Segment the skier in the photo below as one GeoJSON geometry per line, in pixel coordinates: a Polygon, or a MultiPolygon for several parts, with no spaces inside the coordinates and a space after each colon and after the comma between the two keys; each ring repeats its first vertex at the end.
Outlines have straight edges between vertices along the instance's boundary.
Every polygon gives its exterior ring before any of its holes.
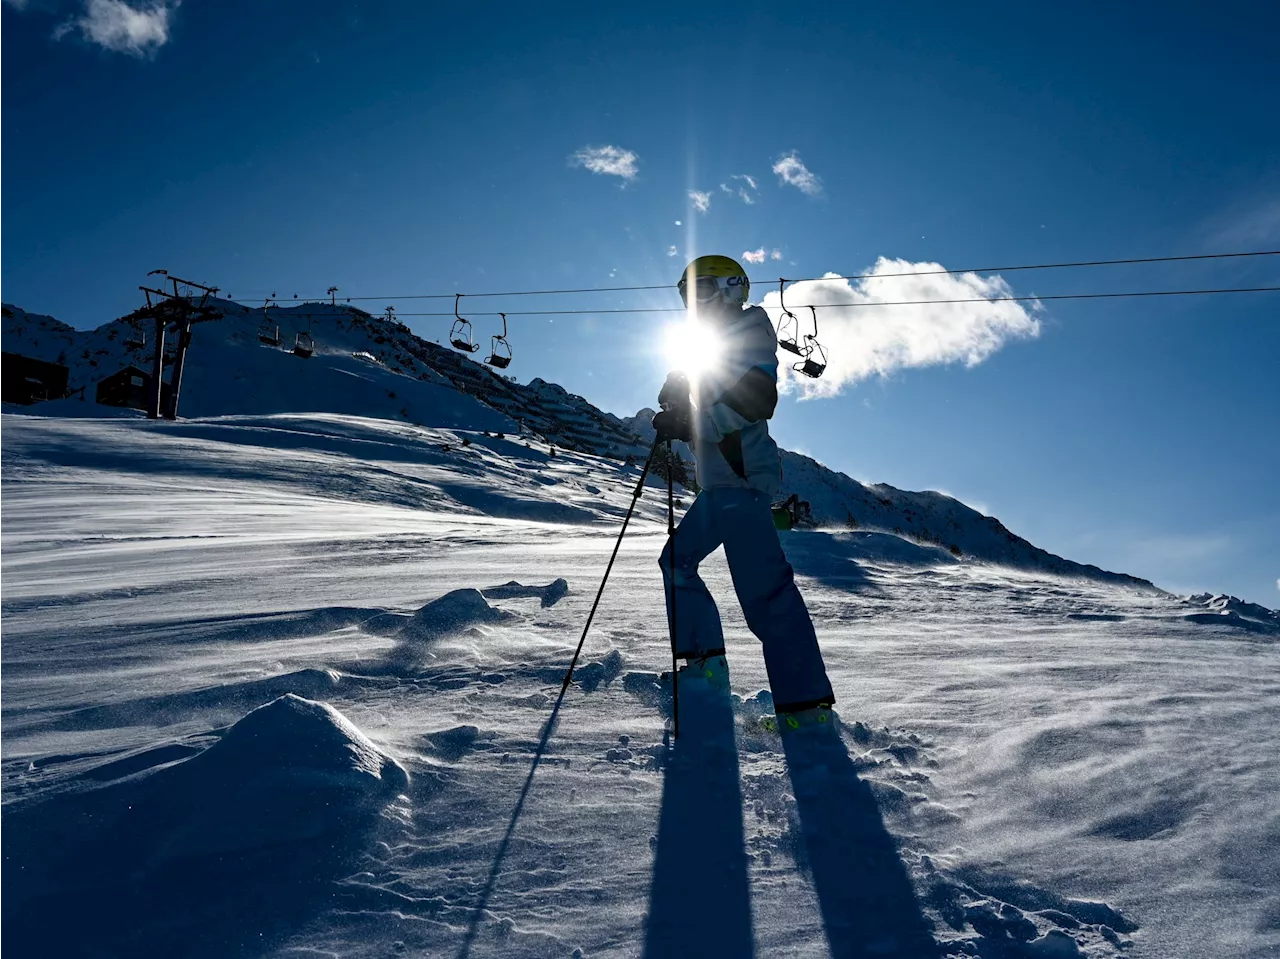
{"type": "Polygon", "coordinates": [[[751,631],[761,641],[779,727],[784,732],[808,726],[834,726],[833,694],[812,623],[779,540],[771,512],[771,499],[781,486],[781,461],[766,424],[776,408],[778,364],[773,326],[763,308],[747,305],[749,280],[741,265],[727,256],[701,256],[688,265],[677,286],[687,308],[714,330],[721,347],[716,363],[692,384],[681,372],[670,373],[658,397],[661,410],[652,420],[658,439],[691,442],[700,491],[660,557],[668,604],[676,603],[675,655],[687,661],[678,673],[681,689],[711,688],[728,692],[728,675],[722,627],[717,607],[698,571],[699,562],[723,544],[736,593],[751,631]],[[674,549],[674,590],[670,580],[674,549]]]}

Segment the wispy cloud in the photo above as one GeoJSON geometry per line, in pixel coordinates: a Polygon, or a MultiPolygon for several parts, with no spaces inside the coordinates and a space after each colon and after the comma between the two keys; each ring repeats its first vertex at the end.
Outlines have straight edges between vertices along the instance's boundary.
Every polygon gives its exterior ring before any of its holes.
{"type": "MultiPolygon", "coordinates": [[[[1039,335],[1038,305],[991,299],[1013,295],[1010,285],[1000,276],[984,277],[972,274],[895,277],[888,275],[944,269],[937,263],[918,263],[881,257],[865,279],[851,282],[831,274],[820,280],[795,282],[787,291],[788,307],[799,317],[800,335],[812,331],[810,304],[817,306],[819,341],[827,348],[829,364],[824,375],[816,380],[794,375],[784,363],[784,385],[799,386],[806,396],[837,396],[845,387],[875,375],[887,375],[901,369],[962,362],[971,367],[982,362],[1011,340],[1039,335]],[[982,302],[956,303],[936,302],[905,306],[872,306],[876,304],[913,300],[936,301],[979,298],[982,302]]],[[[776,324],[781,313],[778,292],[770,292],[762,304],[776,324]]]]}
{"type": "Polygon", "coordinates": [[[121,0],[86,0],[83,15],[59,26],[54,33],[54,38],[60,38],[71,32],[79,32],[84,39],[108,50],[140,57],[150,56],[169,41],[169,28],[171,13],[178,3],[146,2],[134,6],[121,0]]]}
{"type": "Polygon", "coordinates": [[[744,174],[736,174],[730,176],[730,181],[721,183],[720,190],[725,193],[735,195],[745,203],[750,205],[755,203],[755,192],[758,187],[757,181],[753,176],[744,174]]]}
{"type": "Polygon", "coordinates": [[[821,179],[809,170],[801,160],[797,151],[793,150],[779,158],[772,166],[772,170],[779,178],[781,182],[796,187],[806,194],[811,196],[819,194],[822,189],[821,179]]]}
{"type": "Polygon", "coordinates": [[[710,192],[695,191],[689,191],[688,195],[693,205],[694,209],[699,212],[704,213],[708,211],[711,205],[712,195],[710,192]]]}
{"type": "Polygon", "coordinates": [[[593,173],[605,175],[617,176],[628,182],[634,180],[638,173],[638,155],[632,151],[611,145],[594,147],[585,147],[573,153],[571,160],[574,165],[581,166],[593,173]]]}
{"type": "Polygon", "coordinates": [[[1218,215],[1216,226],[1212,228],[1211,241],[1215,248],[1234,250],[1241,248],[1254,248],[1280,240],[1280,194],[1265,198],[1257,199],[1246,207],[1234,209],[1229,213],[1218,215]]]}
{"type": "Polygon", "coordinates": [[[678,256],[678,248],[674,245],[669,245],[665,254],[669,257],[674,257],[678,256]]]}
{"type": "Polygon", "coordinates": [[[772,260],[777,261],[782,259],[782,253],[779,249],[766,250],[763,246],[753,251],[747,251],[742,254],[743,259],[750,263],[757,264],[763,263],[767,260],[772,260]]]}

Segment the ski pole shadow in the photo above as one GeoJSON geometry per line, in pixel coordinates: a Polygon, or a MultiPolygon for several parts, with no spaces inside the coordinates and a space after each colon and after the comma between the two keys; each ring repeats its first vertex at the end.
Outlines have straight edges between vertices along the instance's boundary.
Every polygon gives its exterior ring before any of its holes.
{"type": "Polygon", "coordinates": [[[814,731],[782,737],[810,873],[818,898],[831,956],[836,959],[932,959],[939,953],[893,838],[886,829],[875,798],[868,784],[861,780],[843,742],[834,731],[814,731]]]}
{"type": "Polygon", "coordinates": [[[490,900],[536,774],[555,729],[568,685],[561,687],[561,691],[544,726],[527,776],[520,793],[505,833],[500,843],[484,887],[475,906],[462,943],[457,954],[457,959],[468,959],[482,920],[487,912],[490,900]]]}
{"type": "Polygon", "coordinates": [[[681,700],[682,726],[693,730],[668,747],[644,951],[645,957],[751,957],[754,953],[741,791],[732,707],[728,698],[692,696],[681,700]]]}

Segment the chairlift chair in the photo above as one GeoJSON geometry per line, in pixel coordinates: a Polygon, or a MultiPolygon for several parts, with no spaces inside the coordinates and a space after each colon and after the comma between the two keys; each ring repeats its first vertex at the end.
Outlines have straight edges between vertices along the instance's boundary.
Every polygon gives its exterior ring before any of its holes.
{"type": "Polygon", "coordinates": [[[782,312],[778,322],[778,345],[782,348],[799,356],[804,356],[804,349],[799,342],[799,319],[785,307],[784,296],[786,279],[780,279],[780,305],[782,312]]]}
{"type": "Polygon", "coordinates": [[[507,339],[507,322],[505,313],[500,313],[503,325],[503,332],[499,335],[494,335],[491,339],[491,355],[485,359],[485,363],[499,369],[505,369],[510,365],[512,358],[512,352],[507,339]]]}
{"type": "Polygon", "coordinates": [[[275,306],[274,299],[276,294],[274,292],[264,300],[263,308],[263,318],[259,326],[258,335],[259,340],[265,345],[279,347],[282,343],[278,324],[273,325],[270,320],[267,311],[275,306]]]}
{"type": "Polygon", "coordinates": [[[303,358],[309,358],[314,354],[315,348],[314,340],[309,332],[299,332],[296,336],[294,346],[292,352],[297,355],[303,358]]]}
{"type": "Polygon", "coordinates": [[[816,308],[810,305],[814,323],[814,331],[813,335],[807,334],[803,337],[803,346],[800,352],[801,361],[793,365],[792,369],[801,374],[815,379],[821,376],[828,364],[827,352],[817,339],[818,330],[816,308]]]}
{"type": "Polygon", "coordinates": [[[129,328],[130,332],[126,333],[124,344],[127,349],[144,349],[147,344],[146,331],[136,324],[131,324],[129,328]]]}
{"type": "Polygon", "coordinates": [[[469,321],[459,315],[459,305],[462,294],[455,294],[455,315],[456,319],[450,330],[449,341],[454,348],[469,354],[477,352],[480,348],[480,344],[473,342],[472,327],[469,321]]]}

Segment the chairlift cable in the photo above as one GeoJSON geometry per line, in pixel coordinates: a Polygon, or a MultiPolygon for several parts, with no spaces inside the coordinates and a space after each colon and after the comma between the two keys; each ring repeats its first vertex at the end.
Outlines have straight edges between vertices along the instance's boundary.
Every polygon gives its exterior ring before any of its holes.
{"type": "MultiPolygon", "coordinates": [[[[797,308],[859,308],[970,303],[1024,302],[1203,295],[1267,292],[1280,292],[1280,286],[1157,291],[1142,291],[960,298],[806,304],[797,308]]],[[[507,311],[506,316],[548,316],[632,314],[667,314],[688,312],[684,307],[663,308],[620,308],[507,311]]],[[[408,312],[399,314],[403,317],[447,317],[455,314],[447,312],[408,312]]],[[[499,316],[497,312],[472,315],[499,316]]]]}
{"type": "MultiPolygon", "coordinates": [[[[907,271],[895,273],[832,274],[825,276],[787,280],[788,283],[811,282],[826,279],[856,280],[975,273],[1003,273],[1019,271],[1082,268],[1121,265],[1136,265],[1228,259],[1280,255],[1280,250],[1265,250],[1204,254],[1095,260],[950,269],[907,271]]],[[[417,294],[344,297],[345,302],[376,300],[446,299],[465,295],[473,298],[509,297],[543,295],[565,295],[589,293],[634,292],[674,289],[672,284],[652,284],[627,286],[504,291],[500,292],[417,294]]],[[[307,300],[318,301],[322,297],[306,297],[307,300]]]]}

